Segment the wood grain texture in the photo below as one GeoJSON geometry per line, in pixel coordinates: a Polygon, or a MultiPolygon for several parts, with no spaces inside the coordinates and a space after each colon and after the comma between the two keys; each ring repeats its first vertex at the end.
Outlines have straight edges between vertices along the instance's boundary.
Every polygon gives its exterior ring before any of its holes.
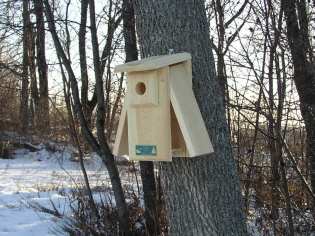
{"type": "Polygon", "coordinates": [[[172,161],[171,148],[171,133],[170,110],[169,74],[168,66],[163,68],[156,71],[137,72],[128,73],[128,82],[127,86],[128,94],[128,103],[127,110],[128,124],[130,124],[128,127],[129,155],[131,160],[150,161],[172,161]],[[142,145],[146,146],[151,145],[156,145],[157,155],[137,155],[136,150],[136,145],[142,145]],[[138,81],[143,81],[146,85],[146,92],[142,95],[135,94],[135,86],[138,81]]]}
{"type": "Polygon", "coordinates": [[[158,71],[154,70],[155,71],[134,72],[128,73],[127,88],[128,97],[130,98],[129,101],[128,106],[158,106],[159,104],[159,82],[158,71]],[[142,94],[138,94],[137,84],[143,84],[144,93],[142,94]]]}
{"type": "Polygon", "coordinates": [[[190,83],[191,79],[191,74],[189,75],[186,70],[190,67],[185,65],[184,63],[181,63],[170,67],[170,87],[171,103],[182,134],[188,151],[188,156],[191,157],[199,156],[211,153],[214,151],[208,134],[202,117],[190,83]]]}
{"type": "Polygon", "coordinates": [[[125,103],[121,112],[120,118],[117,130],[115,141],[112,152],[115,156],[129,155],[128,136],[128,131],[127,112],[126,108],[127,104],[126,99],[125,97],[125,103]]]}

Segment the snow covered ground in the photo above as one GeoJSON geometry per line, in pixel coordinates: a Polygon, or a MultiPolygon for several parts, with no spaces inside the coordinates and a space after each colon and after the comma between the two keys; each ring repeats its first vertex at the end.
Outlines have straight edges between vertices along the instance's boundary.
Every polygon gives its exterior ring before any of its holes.
{"type": "MultiPolygon", "coordinates": [[[[0,236],[35,236],[56,235],[56,225],[60,219],[52,215],[36,211],[29,204],[39,204],[47,208],[52,209],[52,202],[61,214],[67,214],[69,211],[69,199],[65,193],[75,187],[81,187],[83,184],[83,178],[80,167],[79,162],[71,161],[71,148],[68,147],[61,151],[53,152],[49,152],[46,148],[39,146],[39,150],[35,152],[31,152],[26,149],[18,149],[12,154],[13,159],[0,159],[0,236]]],[[[86,158],[85,163],[90,182],[92,188],[99,187],[110,186],[108,174],[101,161],[97,156],[93,155],[86,158]]],[[[250,234],[255,236],[266,235],[271,235],[271,227],[266,225],[265,229],[270,232],[264,231],[257,223],[261,217],[256,211],[249,219],[247,223],[250,234]]],[[[122,178],[122,182],[124,186],[137,191],[138,187],[136,177],[134,171],[128,171],[128,167],[121,167],[122,178]]],[[[310,235],[301,233],[296,235],[310,235]]],[[[107,198],[111,198],[110,193],[107,198]]]]}
{"type": "MultiPolygon", "coordinates": [[[[71,153],[69,149],[62,151],[52,153],[43,148],[35,152],[31,152],[25,149],[17,149],[13,155],[13,159],[0,159],[0,236],[8,235],[9,236],[34,236],[55,235],[53,231],[54,224],[51,222],[55,222],[59,219],[48,214],[38,212],[29,207],[29,203],[38,203],[50,209],[52,200],[60,212],[67,212],[67,199],[61,191],[66,191],[77,185],[82,185],[83,179],[80,168],[79,163],[70,161],[71,153]]],[[[95,156],[86,161],[86,168],[89,176],[91,187],[109,185],[108,175],[99,158],[95,156]]]]}
{"type": "MultiPolygon", "coordinates": [[[[56,235],[56,224],[60,219],[50,214],[43,213],[35,210],[28,205],[37,203],[45,207],[52,209],[51,201],[61,213],[67,213],[69,205],[68,198],[63,192],[69,190],[74,187],[82,186],[83,178],[80,167],[78,162],[71,161],[71,148],[66,148],[62,151],[52,153],[43,148],[33,153],[26,149],[18,149],[12,154],[13,159],[0,159],[0,236],[33,236],[56,235]]],[[[99,186],[110,186],[107,172],[100,160],[97,156],[92,156],[85,161],[85,166],[87,170],[90,182],[92,188],[99,186]]],[[[136,182],[135,175],[131,172],[125,171],[123,175],[123,184],[126,186],[136,182]]],[[[255,226],[249,223],[249,227],[254,235],[259,235],[255,226]]],[[[137,185],[132,187],[136,189],[137,185]]]]}

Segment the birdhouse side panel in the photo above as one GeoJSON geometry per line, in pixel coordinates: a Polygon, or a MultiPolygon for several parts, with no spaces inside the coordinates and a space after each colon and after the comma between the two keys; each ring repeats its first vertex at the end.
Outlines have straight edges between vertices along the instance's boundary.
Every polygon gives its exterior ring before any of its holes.
{"type": "Polygon", "coordinates": [[[179,82],[184,83],[189,87],[192,88],[192,70],[191,65],[192,67],[191,60],[188,60],[174,65],[172,65],[170,67],[170,77],[173,78],[174,76],[180,79],[181,81],[179,82]]]}
{"type": "Polygon", "coordinates": [[[126,106],[127,108],[126,97],[125,99],[125,103],[121,112],[118,126],[115,141],[112,153],[116,156],[129,155],[128,144],[128,130],[127,117],[127,113],[126,106]]]}
{"type": "Polygon", "coordinates": [[[213,151],[213,148],[199,108],[192,89],[190,81],[189,74],[185,72],[186,70],[181,69],[181,67],[176,65],[170,68],[170,90],[171,102],[186,145],[190,157],[198,156],[214,152],[213,151]]]}

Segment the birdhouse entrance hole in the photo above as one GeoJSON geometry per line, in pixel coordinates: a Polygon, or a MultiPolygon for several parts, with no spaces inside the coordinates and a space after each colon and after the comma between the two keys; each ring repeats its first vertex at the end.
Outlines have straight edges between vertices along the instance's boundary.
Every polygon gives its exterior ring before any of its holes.
{"type": "Polygon", "coordinates": [[[146,90],[146,86],[145,83],[141,82],[138,82],[136,85],[136,90],[137,94],[142,95],[144,94],[146,90]]]}

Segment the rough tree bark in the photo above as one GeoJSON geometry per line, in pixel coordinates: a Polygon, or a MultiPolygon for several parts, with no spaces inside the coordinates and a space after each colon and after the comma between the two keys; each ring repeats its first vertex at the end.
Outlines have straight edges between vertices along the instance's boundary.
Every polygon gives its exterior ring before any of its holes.
{"type": "Polygon", "coordinates": [[[136,36],[135,27],[135,18],[134,14],[133,3],[132,5],[133,0],[123,0],[122,7],[123,28],[123,34],[125,42],[126,63],[127,62],[135,60],[138,60],[138,53],[136,36]]]}
{"type": "MultiPolygon", "coordinates": [[[[79,55],[80,59],[81,81],[81,101],[85,117],[87,120],[88,124],[91,124],[91,116],[92,110],[91,112],[89,108],[88,91],[89,82],[88,79],[88,74],[86,56],[86,30],[87,18],[88,4],[88,0],[82,0],[81,3],[81,16],[79,32],[79,55]]],[[[94,110],[94,105],[93,108],[94,110]]]]}
{"type": "MultiPolygon", "coordinates": [[[[306,9],[306,1],[304,0],[296,1],[298,0],[282,0],[285,16],[286,14],[287,34],[288,41],[292,56],[292,61],[294,69],[294,80],[300,100],[300,108],[303,119],[304,119],[307,136],[307,154],[310,164],[310,169],[311,183],[313,194],[315,191],[315,98],[315,73],[314,56],[310,44],[308,30],[308,21],[306,9]]],[[[313,217],[315,217],[315,198],[313,198],[313,217]]]]}
{"type": "Polygon", "coordinates": [[[172,49],[175,53],[186,51],[192,53],[193,86],[194,92],[215,150],[214,154],[191,159],[181,158],[173,158],[172,163],[161,163],[163,187],[169,223],[170,235],[247,235],[242,206],[242,202],[239,179],[237,175],[235,163],[233,159],[228,129],[225,117],[223,93],[215,73],[215,68],[209,34],[209,27],[205,13],[204,0],[162,0],[158,1],[136,0],[135,7],[136,23],[141,53],[144,57],[167,53],[172,49]]]}
{"type": "Polygon", "coordinates": [[[34,5],[36,17],[36,41],[37,63],[38,72],[39,86],[39,100],[37,113],[37,117],[38,126],[39,130],[48,134],[50,125],[49,118],[49,108],[48,85],[48,79],[46,58],[45,47],[45,30],[44,25],[43,4],[43,0],[35,0],[34,5]]]}

